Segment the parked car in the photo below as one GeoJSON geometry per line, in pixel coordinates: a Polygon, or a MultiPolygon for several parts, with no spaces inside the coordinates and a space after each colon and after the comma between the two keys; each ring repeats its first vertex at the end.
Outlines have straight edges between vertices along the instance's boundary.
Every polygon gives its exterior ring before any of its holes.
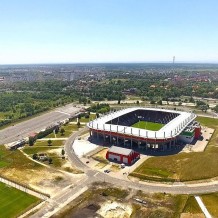
{"type": "Polygon", "coordinates": [[[103,171],[106,173],[109,173],[111,171],[107,169],[103,171]]]}
{"type": "Polygon", "coordinates": [[[125,168],[125,164],[122,163],[121,166],[122,169],[125,168]]]}

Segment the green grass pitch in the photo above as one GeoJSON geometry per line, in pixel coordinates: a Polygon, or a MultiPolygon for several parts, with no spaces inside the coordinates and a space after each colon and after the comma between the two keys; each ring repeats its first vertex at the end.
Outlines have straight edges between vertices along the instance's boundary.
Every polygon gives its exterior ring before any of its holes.
{"type": "Polygon", "coordinates": [[[22,211],[24,211],[32,205],[37,203],[41,201],[40,200],[34,196],[28,194],[12,187],[8,186],[5,184],[0,182],[0,217],[10,218],[12,217],[16,217],[19,215],[21,215],[22,211]]]}
{"type": "Polygon", "coordinates": [[[140,121],[131,126],[133,127],[143,129],[149,130],[156,131],[160,130],[164,125],[165,124],[157,123],[142,121],[140,121]]]}

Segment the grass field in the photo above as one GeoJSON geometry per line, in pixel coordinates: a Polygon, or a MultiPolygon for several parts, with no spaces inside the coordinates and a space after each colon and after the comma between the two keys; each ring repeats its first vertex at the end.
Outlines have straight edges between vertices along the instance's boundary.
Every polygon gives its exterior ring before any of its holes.
{"type": "Polygon", "coordinates": [[[90,117],[89,118],[81,117],[80,122],[84,122],[87,123],[92,120],[96,119],[96,114],[90,114],[90,117]]]}
{"type": "MultiPolygon", "coordinates": [[[[80,123],[88,123],[88,122],[93,120],[96,119],[96,114],[91,114],[90,113],[89,118],[85,118],[85,116],[83,116],[79,119],[80,123]]],[[[75,118],[71,121],[76,122],[77,122],[77,118],[75,118]]]]}
{"type": "Polygon", "coordinates": [[[5,185],[7,184],[0,183],[0,216],[5,218],[16,217],[29,208],[34,205],[40,202],[41,201],[37,198],[26,193],[9,186],[5,185]]]}
{"type": "Polygon", "coordinates": [[[152,157],[148,159],[134,171],[131,175],[143,179],[143,176],[148,177],[155,180],[158,178],[164,180],[170,179],[174,179],[180,181],[185,181],[206,179],[216,177],[218,176],[218,145],[217,147],[218,139],[218,119],[209,118],[201,117],[196,118],[202,124],[200,125],[205,126],[216,129],[205,151],[203,152],[179,153],[179,154],[164,156],[152,157]]]}
{"type": "Polygon", "coordinates": [[[215,194],[202,195],[201,198],[206,207],[210,214],[214,217],[218,217],[218,193],[213,193],[215,194]]]}
{"type": "Polygon", "coordinates": [[[55,168],[59,168],[66,171],[74,173],[82,173],[82,171],[78,170],[70,165],[65,166],[65,164],[67,164],[68,163],[66,159],[62,159],[61,152],[62,148],[61,147],[59,148],[50,146],[46,147],[38,146],[28,146],[23,149],[23,151],[31,157],[32,157],[33,154],[40,153],[45,153],[50,157],[52,158],[52,164],[48,164],[50,163],[48,161],[44,161],[43,163],[55,168]]]}
{"type": "Polygon", "coordinates": [[[39,147],[31,146],[27,146],[29,147],[25,147],[23,150],[25,153],[31,156],[33,155],[31,154],[40,153],[47,153],[48,151],[52,151],[53,149],[57,149],[57,147],[47,146],[49,147],[45,147],[37,146],[39,147]]]}
{"type": "Polygon", "coordinates": [[[17,169],[25,171],[26,170],[31,169],[40,169],[41,167],[40,165],[36,163],[31,161],[24,156],[19,150],[11,151],[7,150],[3,145],[0,145],[0,173],[4,174],[7,170],[9,171],[12,169],[17,169]]]}
{"type": "Polygon", "coordinates": [[[58,146],[63,146],[64,144],[64,140],[50,140],[52,141],[51,146],[48,145],[48,141],[45,140],[44,142],[44,140],[42,141],[37,140],[34,144],[35,145],[29,147],[37,147],[44,146],[42,147],[47,146],[48,148],[58,146]]]}
{"type": "MultiPolygon", "coordinates": [[[[64,134],[61,134],[60,131],[56,134],[57,139],[58,138],[62,138],[69,137],[74,131],[78,131],[78,126],[75,124],[66,124],[68,125],[64,125],[60,128],[63,128],[65,130],[64,134]]],[[[51,133],[44,138],[55,138],[55,137],[54,133],[51,133]]]]}
{"type": "Polygon", "coordinates": [[[202,211],[197,202],[195,198],[193,197],[195,196],[189,196],[189,197],[184,208],[183,213],[189,213],[194,214],[199,213],[197,214],[202,213],[202,211]]]}
{"type": "Polygon", "coordinates": [[[138,122],[131,126],[133,127],[143,129],[149,130],[156,131],[160,130],[164,125],[165,124],[151,122],[141,121],[138,122]]]}

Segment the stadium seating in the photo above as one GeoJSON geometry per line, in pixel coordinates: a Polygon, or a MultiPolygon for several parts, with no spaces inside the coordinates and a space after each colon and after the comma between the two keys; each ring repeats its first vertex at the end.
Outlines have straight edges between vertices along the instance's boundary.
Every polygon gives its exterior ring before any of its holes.
{"type": "Polygon", "coordinates": [[[113,119],[107,122],[107,124],[119,125],[126,126],[131,126],[136,123],[140,121],[153,122],[157,123],[166,124],[172,120],[180,114],[175,113],[171,113],[162,111],[142,110],[137,110],[123,115],[119,117],[113,119]]]}

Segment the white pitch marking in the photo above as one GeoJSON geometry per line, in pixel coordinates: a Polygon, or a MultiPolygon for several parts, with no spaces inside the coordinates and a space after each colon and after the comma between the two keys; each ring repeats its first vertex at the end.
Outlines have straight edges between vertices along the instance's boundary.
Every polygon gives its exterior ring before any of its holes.
{"type": "Polygon", "coordinates": [[[212,217],[208,211],[204,204],[199,196],[195,196],[195,198],[200,207],[206,218],[212,218],[212,217]]]}
{"type": "Polygon", "coordinates": [[[94,174],[94,178],[95,177],[100,173],[98,172],[94,174]]]}

